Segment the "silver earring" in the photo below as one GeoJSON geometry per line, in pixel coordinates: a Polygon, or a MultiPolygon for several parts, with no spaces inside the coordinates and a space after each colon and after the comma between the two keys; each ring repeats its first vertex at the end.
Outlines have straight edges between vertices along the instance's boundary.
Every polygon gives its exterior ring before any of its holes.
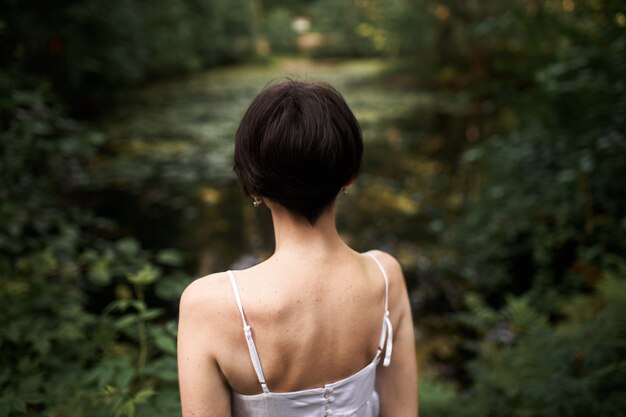
{"type": "Polygon", "coordinates": [[[348,193],[347,186],[346,188],[345,186],[341,188],[341,192],[343,195],[347,195],[348,193]]]}
{"type": "Polygon", "coordinates": [[[255,208],[259,207],[262,203],[262,201],[260,197],[255,196],[254,198],[253,196],[253,205],[255,208]]]}

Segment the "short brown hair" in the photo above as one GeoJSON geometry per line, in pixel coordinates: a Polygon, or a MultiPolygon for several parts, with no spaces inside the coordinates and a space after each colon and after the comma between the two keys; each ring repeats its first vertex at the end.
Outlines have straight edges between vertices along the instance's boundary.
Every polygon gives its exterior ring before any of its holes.
{"type": "Polygon", "coordinates": [[[272,199],[294,213],[303,216],[313,225],[322,212],[332,203],[342,187],[357,175],[360,167],[363,150],[362,136],[358,122],[340,93],[326,83],[286,80],[270,86],[263,90],[252,102],[242,119],[236,134],[234,168],[243,190],[249,195],[254,194],[272,199]]]}

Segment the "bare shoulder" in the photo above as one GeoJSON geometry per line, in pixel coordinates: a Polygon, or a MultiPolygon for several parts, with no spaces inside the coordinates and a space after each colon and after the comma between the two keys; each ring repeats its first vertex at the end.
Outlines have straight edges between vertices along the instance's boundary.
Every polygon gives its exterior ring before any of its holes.
{"type": "Polygon", "coordinates": [[[213,303],[207,303],[207,301],[217,301],[214,299],[219,297],[228,283],[227,273],[223,272],[212,274],[196,279],[189,284],[182,293],[180,301],[181,307],[192,308],[200,308],[205,305],[213,303]]]}
{"type": "Polygon", "coordinates": [[[372,250],[367,253],[374,255],[381,264],[385,270],[389,279],[391,284],[394,282],[399,282],[404,283],[404,278],[401,266],[397,259],[388,253],[380,250],[372,250]]]}
{"type": "Polygon", "coordinates": [[[219,326],[220,321],[217,317],[222,317],[231,314],[231,310],[229,301],[232,296],[227,274],[224,272],[209,275],[195,280],[188,285],[181,295],[180,304],[180,321],[187,321],[205,328],[214,328],[219,326]]]}
{"type": "Polygon", "coordinates": [[[380,250],[370,250],[368,253],[374,256],[380,263],[384,269],[388,277],[389,282],[390,300],[399,301],[407,296],[407,290],[403,272],[400,264],[396,258],[388,253],[380,250]]]}

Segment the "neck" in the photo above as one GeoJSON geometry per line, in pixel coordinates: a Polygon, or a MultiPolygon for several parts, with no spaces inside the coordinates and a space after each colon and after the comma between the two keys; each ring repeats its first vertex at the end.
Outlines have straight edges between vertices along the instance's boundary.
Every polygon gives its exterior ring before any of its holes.
{"type": "Polygon", "coordinates": [[[316,253],[319,257],[335,253],[340,249],[347,247],[337,232],[335,221],[335,209],[334,206],[326,210],[312,226],[305,218],[295,216],[285,209],[281,207],[272,207],[271,209],[275,235],[276,246],[274,256],[282,258],[289,257],[300,257],[305,255],[309,256],[316,253]]]}

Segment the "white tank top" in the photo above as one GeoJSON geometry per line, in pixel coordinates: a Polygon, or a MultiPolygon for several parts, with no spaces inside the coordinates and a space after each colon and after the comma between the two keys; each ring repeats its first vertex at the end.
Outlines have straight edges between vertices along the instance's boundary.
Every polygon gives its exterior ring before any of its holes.
{"type": "Polygon", "coordinates": [[[232,417],[314,417],[329,416],[352,417],[377,417],[379,413],[379,399],[375,389],[376,368],[384,350],[383,366],[389,366],[392,352],[392,326],[389,318],[388,301],[389,284],[386,272],[376,257],[368,253],[381,270],[385,283],[385,310],[377,353],[371,362],[358,372],[344,379],[324,385],[323,387],[284,393],[274,393],[269,390],[254,341],[252,337],[251,328],[247,322],[244,314],[239,292],[233,272],[227,271],[243,323],[245,337],[254,369],[263,392],[256,395],[245,395],[232,392],[232,417]]]}

